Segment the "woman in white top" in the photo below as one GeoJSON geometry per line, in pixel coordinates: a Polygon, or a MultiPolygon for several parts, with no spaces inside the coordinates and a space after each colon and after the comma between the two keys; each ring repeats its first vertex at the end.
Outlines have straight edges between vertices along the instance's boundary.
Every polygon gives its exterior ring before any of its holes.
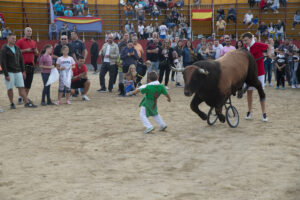
{"type": "Polygon", "coordinates": [[[272,37],[274,40],[275,35],[275,31],[274,26],[272,22],[270,22],[268,28],[268,38],[272,37]]]}

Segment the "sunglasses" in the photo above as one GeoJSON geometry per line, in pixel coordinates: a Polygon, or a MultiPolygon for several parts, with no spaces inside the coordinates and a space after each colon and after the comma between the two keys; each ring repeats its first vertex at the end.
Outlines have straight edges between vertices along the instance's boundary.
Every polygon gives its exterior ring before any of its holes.
{"type": "Polygon", "coordinates": [[[229,38],[224,38],[227,39],[231,39],[229,38]]]}
{"type": "Polygon", "coordinates": [[[66,38],[62,38],[61,40],[68,40],[66,38]]]}

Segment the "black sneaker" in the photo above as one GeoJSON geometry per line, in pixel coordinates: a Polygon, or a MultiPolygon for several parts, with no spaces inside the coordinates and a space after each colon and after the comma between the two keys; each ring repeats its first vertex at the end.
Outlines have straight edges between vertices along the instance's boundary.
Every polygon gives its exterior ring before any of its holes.
{"type": "Polygon", "coordinates": [[[41,102],[41,106],[46,106],[47,104],[45,102],[41,102]]]}
{"type": "Polygon", "coordinates": [[[10,108],[11,109],[16,109],[16,107],[14,103],[11,103],[10,108]]]}
{"type": "Polygon", "coordinates": [[[23,98],[21,97],[18,98],[18,103],[19,105],[22,104],[23,100],[23,98]]]}
{"type": "Polygon", "coordinates": [[[99,92],[106,92],[106,89],[98,89],[100,90],[96,90],[99,92]]]}
{"type": "Polygon", "coordinates": [[[31,102],[29,102],[25,104],[24,107],[29,108],[34,108],[38,107],[31,102]]]}
{"type": "Polygon", "coordinates": [[[46,105],[57,105],[51,101],[46,103],[48,104],[46,105]]]}
{"type": "Polygon", "coordinates": [[[178,87],[182,88],[184,86],[179,83],[176,83],[176,87],[178,87]]]}
{"type": "Polygon", "coordinates": [[[74,93],[76,94],[71,95],[74,97],[78,97],[78,94],[74,93]]]}
{"type": "Polygon", "coordinates": [[[112,93],[112,90],[109,90],[109,93],[112,93]]]}

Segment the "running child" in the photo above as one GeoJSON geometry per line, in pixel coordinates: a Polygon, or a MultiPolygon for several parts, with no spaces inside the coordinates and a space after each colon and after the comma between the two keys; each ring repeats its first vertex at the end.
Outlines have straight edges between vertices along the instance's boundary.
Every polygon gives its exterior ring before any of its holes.
{"type": "Polygon", "coordinates": [[[75,69],[75,62],[73,58],[69,56],[68,57],[69,49],[66,45],[62,47],[61,51],[63,55],[57,59],[56,65],[57,63],[57,68],[60,72],[59,83],[59,89],[57,105],[58,105],[62,104],[61,100],[64,89],[66,93],[66,104],[71,104],[69,100],[71,90],[72,70],[74,67],[75,69]]]}
{"type": "Polygon", "coordinates": [[[167,91],[163,85],[159,83],[158,78],[158,76],[156,72],[152,71],[153,72],[148,72],[147,76],[147,80],[148,84],[144,85],[137,89],[132,92],[130,92],[125,95],[130,96],[131,96],[136,94],[140,92],[145,95],[141,103],[140,104],[141,109],[140,110],[140,117],[144,126],[146,127],[146,129],[143,133],[147,134],[154,130],[154,128],[148,119],[148,117],[153,116],[155,121],[160,127],[159,131],[164,131],[167,127],[167,126],[158,113],[157,108],[157,100],[161,94],[165,95],[167,97],[167,101],[170,103],[171,99],[167,91]]]}

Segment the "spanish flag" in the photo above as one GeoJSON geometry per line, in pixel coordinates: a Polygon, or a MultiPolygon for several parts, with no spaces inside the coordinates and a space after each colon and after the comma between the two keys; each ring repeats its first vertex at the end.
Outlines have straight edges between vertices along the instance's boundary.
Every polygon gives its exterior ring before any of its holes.
{"type": "Polygon", "coordinates": [[[103,21],[99,18],[95,17],[68,17],[64,16],[62,17],[58,17],[54,20],[56,21],[60,21],[74,24],[86,24],[98,22],[102,22],[103,21]]]}
{"type": "Polygon", "coordinates": [[[193,9],[192,12],[192,20],[206,21],[210,21],[212,18],[212,9],[193,9]]]}

